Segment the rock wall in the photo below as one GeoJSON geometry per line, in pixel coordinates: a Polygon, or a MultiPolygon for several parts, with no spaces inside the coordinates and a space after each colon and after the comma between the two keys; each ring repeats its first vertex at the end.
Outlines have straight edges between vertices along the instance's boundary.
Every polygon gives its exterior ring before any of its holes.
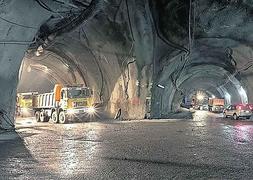
{"type": "MultiPolygon", "coordinates": [[[[83,83],[95,90],[97,100],[103,103],[112,118],[120,108],[124,119],[143,118],[147,110],[147,99],[151,99],[151,117],[156,118],[164,117],[171,112],[176,112],[184,95],[196,89],[208,90],[212,94],[222,97],[226,97],[228,102],[234,103],[239,102],[253,102],[252,80],[252,21],[252,5],[245,1],[213,1],[209,0],[187,1],[157,1],[135,0],[126,1],[112,0],[107,1],[99,0],[93,0],[88,8],[76,7],[80,10],[76,13],[56,13],[41,6],[36,1],[28,0],[23,2],[16,0],[2,0],[0,4],[0,99],[1,114],[5,116],[1,121],[3,127],[11,127],[4,119],[8,116],[12,123],[14,119],[15,99],[20,65],[26,51],[26,58],[31,59],[30,64],[35,68],[39,66],[47,68],[55,80],[66,84],[77,83],[83,83]],[[45,49],[38,57],[34,57],[37,49],[40,45],[45,49]],[[150,87],[152,83],[152,94],[150,94],[150,87]]],[[[66,11],[67,6],[63,6],[51,1],[46,4],[55,10],[66,11]]]]}
{"type": "Polygon", "coordinates": [[[129,63],[127,68],[119,78],[115,85],[110,98],[107,109],[109,113],[110,111],[111,117],[116,117],[117,112],[121,110],[121,116],[118,118],[127,119],[143,119],[149,108],[146,101],[149,95],[150,87],[150,82],[151,78],[149,73],[150,71],[150,66],[145,66],[141,73],[141,77],[143,78],[139,79],[139,73],[135,62],[134,62],[130,64],[129,63]]]}
{"type": "Polygon", "coordinates": [[[35,1],[27,0],[25,4],[24,2],[19,0],[5,0],[0,2],[0,50],[0,93],[0,119],[2,128],[12,128],[14,121],[15,108],[16,98],[16,92],[18,81],[19,70],[21,63],[26,51],[29,46],[34,40],[34,38],[40,26],[49,16],[46,12],[39,8],[35,1]],[[34,14],[40,14],[39,16],[35,16],[34,14]]]}

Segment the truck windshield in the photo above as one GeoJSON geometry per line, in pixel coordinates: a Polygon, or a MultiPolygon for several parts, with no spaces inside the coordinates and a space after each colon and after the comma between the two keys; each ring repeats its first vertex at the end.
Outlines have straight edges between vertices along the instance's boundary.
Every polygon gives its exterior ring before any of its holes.
{"type": "Polygon", "coordinates": [[[68,94],[68,98],[83,98],[90,97],[91,95],[91,90],[89,89],[85,89],[81,88],[83,89],[79,88],[78,89],[74,88],[70,88],[72,89],[68,89],[68,93],[66,94],[68,94]]]}
{"type": "Polygon", "coordinates": [[[32,99],[32,95],[24,95],[23,94],[22,99],[32,99]]]}

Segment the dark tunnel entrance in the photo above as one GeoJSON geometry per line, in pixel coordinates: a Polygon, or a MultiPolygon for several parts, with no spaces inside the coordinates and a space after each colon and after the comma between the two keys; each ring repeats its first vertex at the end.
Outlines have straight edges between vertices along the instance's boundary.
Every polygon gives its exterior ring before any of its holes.
{"type": "MultiPolygon", "coordinates": [[[[66,59],[61,57],[55,53],[42,50],[34,52],[36,53],[31,52],[24,57],[19,72],[19,83],[17,89],[16,117],[35,117],[36,122],[46,122],[52,119],[52,114],[54,109],[58,111],[59,106],[59,111],[63,111],[67,113],[68,109],[76,110],[93,107],[96,102],[93,95],[96,91],[86,86],[87,82],[80,70],[71,59],[66,59]],[[60,90],[61,96],[60,100],[56,100],[57,93],[54,88],[59,85],[63,88],[60,90]],[[61,93],[67,92],[66,97],[61,93]],[[67,103],[66,106],[62,104],[67,103]],[[79,106],[80,103],[84,104],[79,106]]],[[[57,117],[59,116],[61,112],[58,112],[57,117]]],[[[73,116],[78,114],[76,112],[73,116]]]]}

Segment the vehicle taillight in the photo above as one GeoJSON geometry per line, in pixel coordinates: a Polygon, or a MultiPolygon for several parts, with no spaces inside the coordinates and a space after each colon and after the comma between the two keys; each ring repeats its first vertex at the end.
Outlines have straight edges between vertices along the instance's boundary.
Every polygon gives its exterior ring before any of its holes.
{"type": "Polygon", "coordinates": [[[238,106],[238,109],[241,110],[243,108],[240,106],[238,106]]]}

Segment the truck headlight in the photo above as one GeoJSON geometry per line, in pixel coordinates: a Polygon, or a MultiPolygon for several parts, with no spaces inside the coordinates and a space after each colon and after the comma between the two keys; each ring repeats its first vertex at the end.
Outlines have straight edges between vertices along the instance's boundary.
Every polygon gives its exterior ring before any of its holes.
{"type": "Polygon", "coordinates": [[[68,108],[67,113],[71,115],[75,114],[75,110],[73,109],[69,109],[68,108]]]}
{"type": "Polygon", "coordinates": [[[95,114],[96,112],[95,106],[94,108],[93,106],[88,108],[87,109],[88,114],[95,114]]]}
{"type": "Polygon", "coordinates": [[[22,108],[21,111],[23,115],[28,115],[29,113],[29,109],[27,108],[22,108]]]}

